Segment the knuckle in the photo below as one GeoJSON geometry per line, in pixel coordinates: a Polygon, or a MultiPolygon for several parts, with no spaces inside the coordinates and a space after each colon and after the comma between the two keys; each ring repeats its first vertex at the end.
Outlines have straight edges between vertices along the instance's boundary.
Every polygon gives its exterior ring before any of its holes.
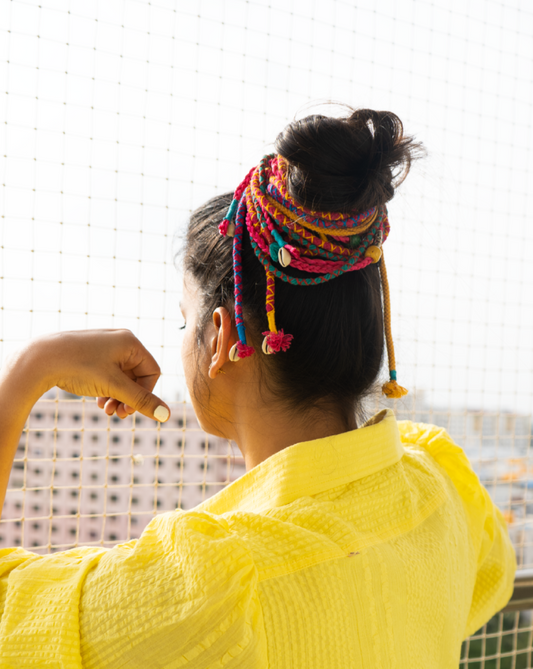
{"type": "Polygon", "coordinates": [[[126,338],[132,339],[136,339],[136,337],[133,332],[130,329],[126,328],[125,328],[121,330],[121,331],[126,338]]]}
{"type": "Polygon", "coordinates": [[[135,398],[135,406],[137,406],[139,411],[143,412],[144,411],[148,411],[150,407],[151,403],[151,399],[150,395],[143,390],[139,390],[135,398]]]}
{"type": "Polygon", "coordinates": [[[127,339],[131,338],[135,336],[131,330],[127,328],[118,328],[114,330],[113,329],[112,333],[118,337],[118,338],[122,339],[126,338],[127,339]]]}

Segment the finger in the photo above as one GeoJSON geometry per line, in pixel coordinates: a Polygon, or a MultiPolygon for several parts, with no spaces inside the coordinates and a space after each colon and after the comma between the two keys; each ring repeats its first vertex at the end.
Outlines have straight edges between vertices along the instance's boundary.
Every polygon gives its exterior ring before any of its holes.
{"type": "Polygon", "coordinates": [[[104,409],[105,403],[111,398],[107,397],[97,397],[97,405],[100,409],[104,409]]]}
{"type": "MultiPolygon", "coordinates": [[[[119,403],[116,408],[116,413],[120,418],[124,418],[135,413],[134,409],[122,403],[119,403]],[[123,407],[124,411],[121,411],[123,407]]],[[[100,409],[104,409],[105,406],[108,401],[114,398],[106,397],[97,397],[97,404],[100,409]]],[[[124,373],[135,381],[135,375],[129,370],[125,370],[124,373]]]]}
{"type": "Polygon", "coordinates": [[[127,405],[112,398],[108,398],[108,405],[109,411],[105,411],[111,416],[113,415],[113,409],[116,414],[119,418],[124,419],[135,413],[135,410],[127,405]]]}
{"type": "Polygon", "coordinates": [[[134,379],[137,383],[150,392],[153,390],[157,381],[161,375],[161,371],[159,365],[147,349],[135,338],[137,347],[129,358],[126,365],[121,367],[126,375],[134,379]]]}
{"type": "Polygon", "coordinates": [[[109,398],[104,407],[104,410],[107,415],[112,416],[115,412],[120,401],[113,398],[109,398]]]}
{"type": "Polygon", "coordinates": [[[123,402],[119,403],[116,410],[116,414],[119,418],[123,419],[128,418],[130,414],[125,410],[125,407],[123,403],[121,403],[123,402]]]}
{"type": "Polygon", "coordinates": [[[131,408],[148,417],[161,422],[166,422],[170,416],[170,409],[163,401],[146,388],[145,384],[149,384],[152,382],[146,378],[134,381],[125,374],[121,372],[110,389],[119,402],[126,404],[131,408]]]}

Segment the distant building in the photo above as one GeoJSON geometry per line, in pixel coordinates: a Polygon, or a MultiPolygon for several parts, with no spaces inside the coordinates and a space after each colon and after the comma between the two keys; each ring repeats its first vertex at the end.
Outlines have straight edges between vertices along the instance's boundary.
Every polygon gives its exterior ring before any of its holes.
{"type": "Polygon", "coordinates": [[[393,408],[397,419],[434,424],[447,430],[452,439],[465,450],[471,460],[494,458],[506,459],[512,455],[525,455],[532,441],[532,431],[531,416],[503,411],[486,411],[469,408],[462,410],[431,407],[426,403],[424,391],[413,391],[399,400],[383,400],[381,405],[393,408]]]}
{"type": "Polygon", "coordinates": [[[75,545],[111,545],[137,537],[155,514],[179,508],[190,509],[211,496],[246,472],[244,460],[236,445],[232,455],[229,441],[208,435],[200,429],[191,406],[183,403],[169,403],[172,413],[170,420],[158,427],[158,423],[137,413],[123,420],[116,416],[108,417],[92,398],[83,400],[67,394],[54,389],[37,402],[29,416],[29,430],[23,432],[16,454],[0,523],[0,547],[21,546],[40,553],[71,548],[75,545]]]}

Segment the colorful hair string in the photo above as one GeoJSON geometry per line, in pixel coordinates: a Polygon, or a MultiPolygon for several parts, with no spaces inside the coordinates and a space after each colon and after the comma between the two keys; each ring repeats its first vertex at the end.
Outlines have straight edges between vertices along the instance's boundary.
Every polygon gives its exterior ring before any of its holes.
{"type": "Polygon", "coordinates": [[[397,384],[394,351],[391,329],[390,295],[382,247],[390,231],[386,205],[373,207],[364,212],[350,215],[337,212],[319,212],[302,207],[293,200],[287,190],[287,163],[280,154],[264,155],[257,167],[252,168],[235,191],[232,202],[224,219],[219,225],[220,234],[233,237],[233,256],[236,323],[239,339],[230,352],[230,358],[235,361],[253,354],[255,349],[247,344],[242,308],[242,270],[241,257],[243,233],[246,225],[255,254],[266,271],[266,310],[269,330],[262,333],[264,337],[262,349],[266,355],[288,350],[294,336],[277,329],[275,319],[275,277],[294,285],[317,285],[335,278],[342,273],[362,269],[373,263],[379,263],[384,299],[384,320],[390,380],[382,386],[383,393],[390,398],[400,398],[409,392],[397,384]],[[288,266],[321,275],[304,279],[290,276],[283,271],[288,266]]]}

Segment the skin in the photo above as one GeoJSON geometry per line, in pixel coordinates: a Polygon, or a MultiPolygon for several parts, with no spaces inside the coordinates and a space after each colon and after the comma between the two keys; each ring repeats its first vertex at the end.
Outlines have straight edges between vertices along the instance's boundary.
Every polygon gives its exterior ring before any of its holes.
{"type": "Polygon", "coordinates": [[[46,391],[56,386],[77,395],[98,398],[98,405],[110,416],[115,412],[122,418],[136,411],[155,420],[154,411],[161,405],[167,408],[170,417],[170,410],[164,402],[151,392],[160,376],[161,372],[157,362],[130,330],[102,329],[60,332],[36,338],[8,357],[0,371],[0,510],[3,504],[13,461],[23,428],[34,405],[46,391]]]}
{"type": "MultiPolygon", "coordinates": [[[[22,433],[34,404],[51,388],[58,387],[76,395],[96,398],[98,406],[108,415],[117,414],[122,420],[136,411],[156,421],[154,413],[158,406],[166,407],[170,418],[170,408],[151,391],[162,373],[155,359],[130,330],[124,329],[97,329],[54,333],[36,338],[8,357],[0,372],[0,510],[3,504],[13,461],[22,433]]],[[[180,307],[186,321],[185,334],[181,351],[186,383],[201,427],[208,433],[235,441],[244,456],[247,472],[274,454],[296,443],[317,439],[356,429],[355,417],[346,421],[344,417],[331,411],[313,411],[313,421],[308,415],[291,413],[259,386],[258,353],[233,363],[229,359],[229,351],[238,338],[236,327],[228,310],[222,306],[216,309],[204,335],[204,346],[197,351],[196,331],[198,319],[199,288],[187,273],[184,278],[183,295],[180,307]],[[211,390],[209,395],[204,384],[198,384],[200,395],[195,394],[195,381],[200,372],[211,390]]]]}
{"type": "Polygon", "coordinates": [[[180,305],[186,324],[181,353],[186,382],[195,412],[201,427],[208,433],[235,441],[244,457],[247,471],[288,446],[302,442],[326,437],[357,429],[354,416],[347,423],[342,415],[331,412],[321,412],[318,420],[310,422],[309,415],[290,413],[267,393],[264,387],[260,389],[257,365],[257,351],[252,356],[233,362],[229,358],[229,351],[238,339],[237,329],[228,310],[221,306],[214,311],[212,319],[204,335],[204,347],[198,354],[198,366],[196,358],[197,350],[196,331],[198,319],[199,287],[192,276],[186,273],[183,280],[183,295],[180,305]],[[210,399],[204,383],[198,384],[200,396],[195,395],[194,381],[198,373],[202,374],[210,388],[210,399]]]}

